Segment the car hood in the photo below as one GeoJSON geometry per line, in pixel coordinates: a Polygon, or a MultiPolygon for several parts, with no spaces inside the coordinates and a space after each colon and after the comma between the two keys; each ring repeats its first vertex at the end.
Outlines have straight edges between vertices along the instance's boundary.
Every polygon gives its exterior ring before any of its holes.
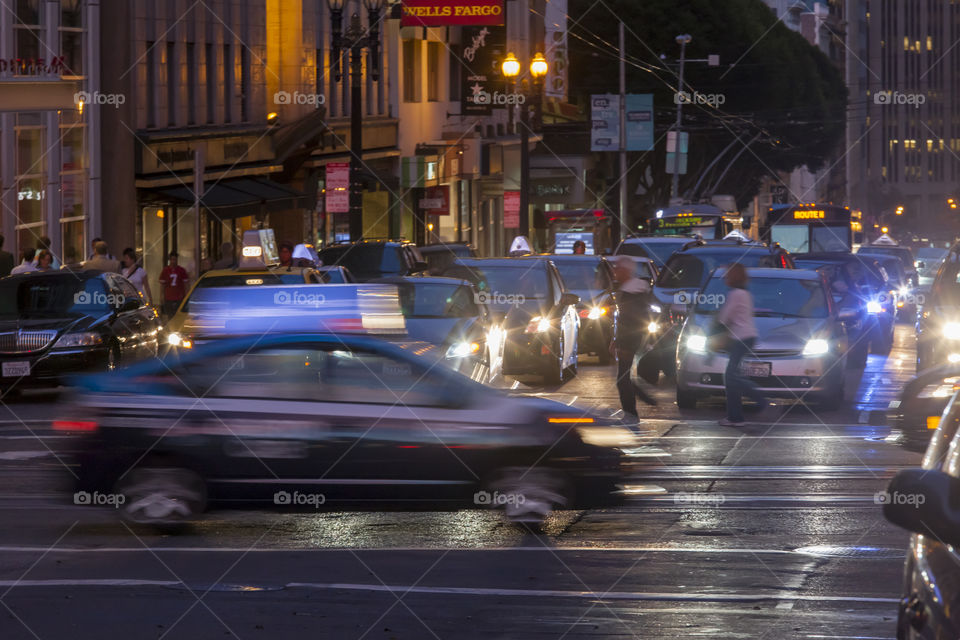
{"type": "MultiPolygon", "coordinates": [[[[814,336],[827,334],[831,322],[831,318],[793,318],[755,317],[754,321],[759,335],[753,350],[802,350],[808,339],[814,336]]],[[[713,322],[713,316],[698,314],[690,319],[696,326],[705,332],[713,322]]]]}
{"type": "Polygon", "coordinates": [[[456,318],[413,318],[407,317],[406,322],[407,334],[411,340],[420,341],[435,344],[449,344],[456,341],[468,333],[478,322],[478,317],[456,318]]]}
{"type": "Polygon", "coordinates": [[[19,330],[30,331],[43,331],[48,330],[65,331],[69,330],[74,331],[87,329],[101,323],[109,314],[105,314],[104,318],[95,318],[91,316],[73,316],[49,318],[24,318],[0,320],[0,334],[19,330]]]}

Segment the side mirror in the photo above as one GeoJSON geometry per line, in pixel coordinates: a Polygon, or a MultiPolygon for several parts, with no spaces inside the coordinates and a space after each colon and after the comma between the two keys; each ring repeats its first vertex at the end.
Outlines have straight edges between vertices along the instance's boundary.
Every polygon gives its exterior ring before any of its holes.
{"type": "Polygon", "coordinates": [[[850,308],[841,308],[838,313],[838,318],[842,321],[846,322],[856,320],[858,317],[858,313],[856,309],[850,308]]]}
{"type": "Polygon", "coordinates": [[[573,293],[568,292],[561,295],[559,303],[560,306],[566,306],[579,304],[580,300],[579,296],[573,293]]]}
{"type": "Polygon", "coordinates": [[[139,309],[142,305],[142,301],[139,299],[130,297],[132,298],[126,298],[120,307],[118,312],[126,312],[133,311],[139,309]]]}
{"type": "Polygon", "coordinates": [[[953,506],[960,494],[960,480],[941,471],[913,468],[900,471],[891,481],[886,492],[877,496],[883,505],[883,512],[886,519],[892,523],[909,531],[929,536],[949,545],[960,545],[960,510],[953,506]]]}

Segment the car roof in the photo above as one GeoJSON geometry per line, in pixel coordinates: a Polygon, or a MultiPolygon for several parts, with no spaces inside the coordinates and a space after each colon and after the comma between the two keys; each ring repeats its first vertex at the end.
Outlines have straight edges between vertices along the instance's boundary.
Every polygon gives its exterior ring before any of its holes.
{"type": "Polygon", "coordinates": [[[316,270],[312,267],[290,267],[270,266],[264,267],[237,269],[218,269],[206,271],[200,275],[200,280],[211,277],[239,275],[273,274],[288,273],[302,273],[316,270]]]}
{"type": "MultiPolygon", "coordinates": [[[[768,278],[785,279],[808,280],[815,280],[820,281],[822,277],[816,270],[802,269],[760,268],[746,268],[748,276],[755,278],[768,278]]],[[[724,277],[726,270],[723,266],[715,269],[711,277],[713,278],[724,277]]]]}
{"type": "Polygon", "coordinates": [[[844,252],[813,252],[807,253],[792,254],[793,260],[798,261],[808,260],[819,261],[837,262],[862,261],[855,254],[844,252]]]}
{"type": "Polygon", "coordinates": [[[731,241],[716,243],[687,247],[677,252],[675,255],[695,255],[699,253],[731,253],[756,252],[771,253],[772,249],[766,245],[760,244],[751,244],[732,242],[731,241]]]}
{"type": "Polygon", "coordinates": [[[544,257],[558,263],[567,261],[571,262],[578,261],[603,261],[607,260],[608,256],[593,254],[594,255],[580,254],[544,254],[539,257],[544,257]]]}
{"type": "Polygon", "coordinates": [[[530,256],[524,256],[505,258],[501,257],[481,258],[473,258],[459,257],[450,265],[471,266],[482,267],[486,266],[495,267],[519,267],[518,261],[535,261],[544,265],[549,261],[551,261],[553,256],[532,255],[530,256]]]}
{"type": "Polygon", "coordinates": [[[407,283],[459,285],[473,287],[474,285],[466,280],[459,278],[440,276],[421,276],[417,275],[405,276],[386,276],[375,279],[369,282],[378,283],[407,283]]]}
{"type": "Polygon", "coordinates": [[[624,239],[622,243],[665,243],[669,242],[678,243],[683,243],[696,242],[698,238],[691,236],[633,236],[624,239]]]}
{"type": "Polygon", "coordinates": [[[366,245],[371,246],[400,246],[413,245],[412,241],[404,240],[397,240],[361,239],[356,241],[343,243],[334,243],[329,245],[318,251],[319,254],[326,250],[348,248],[354,246],[366,245]]]}

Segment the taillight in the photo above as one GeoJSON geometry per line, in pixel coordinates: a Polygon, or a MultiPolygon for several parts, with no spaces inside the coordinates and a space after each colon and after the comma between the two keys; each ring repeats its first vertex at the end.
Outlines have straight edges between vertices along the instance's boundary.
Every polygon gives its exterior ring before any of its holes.
{"type": "Polygon", "coordinates": [[[60,432],[87,433],[97,432],[98,428],[98,423],[94,421],[76,421],[58,420],[53,422],[53,430],[60,432]]]}

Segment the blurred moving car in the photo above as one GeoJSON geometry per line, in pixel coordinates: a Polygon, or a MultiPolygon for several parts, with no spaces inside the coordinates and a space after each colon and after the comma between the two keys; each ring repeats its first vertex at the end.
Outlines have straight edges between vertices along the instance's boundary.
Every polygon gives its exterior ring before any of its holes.
{"type": "Polygon", "coordinates": [[[960,558],[960,512],[956,500],[960,487],[960,404],[958,392],[954,389],[929,442],[921,467],[901,470],[891,480],[886,490],[877,496],[887,520],[911,532],[904,566],[901,598],[898,607],[897,638],[924,638],[935,639],[960,637],[960,586],[958,582],[960,558]]]}
{"type": "Polygon", "coordinates": [[[682,249],[669,258],[660,273],[653,289],[654,295],[661,307],[660,334],[653,349],[643,356],[640,366],[647,369],[658,368],[668,375],[675,371],[677,338],[684,319],[696,293],[705,285],[714,269],[739,261],[744,267],[793,268],[791,255],[778,247],[768,247],[764,244],[717,240],[706,243],[702,242],[682,249]]]}
{"type": "MultiPolygon", "coordinates": [[[[837,309],[822,275],[814,271],[754,268],[748,270],[750,292],[754,299],[754,317],[759,335],[751,353],[742,363],[742,371],[760,387],[766,396],[818,401],[832,410],[841,405],[844,398],[844,359],[847,349],[847,339],[843,321],[854,317],[854,311],[837,309]]],[[[697,301],[684,325],[677,348],[677,403],[680,408],[694,408],[701,397],[725,394],[724,372],[728,363],[725,352],[714,353],[709,348],[709,337],[716,313],[722,305],[729,290],[723,279],[726,269],[719,268],[697,296],[697,301]]]]}
{"type": "Polygon", "coordinates": [[[887,274],[889,288],[891,292],[892,301],[895,306],[894,311],[896,319],[914,321],[917,309],[917,300],[916,291],[911,280],[903,269],[899,258],[889,255],[862,253],[858,253],[857,256],[869,256],[875,259],[887,274]]]}
{"type": "Polygon", "coordinates": [[[391,275],[405,276],[425,271],[428,267],[414,243],[402,240],[380,240],[366,239],[352,243],[331,245],[319,251],[319,257],[324,266],[345,266],[359,283],[391,275]]]}
{"type": "Polygon", "coordinates": [[[703,243],[699,240],[691,236],[633,236],[625,238],[615,250],[615,255],[628,255],[649,258],[656,264],[658,270],[662,270],[668,259],[677,251],[703,243]]]}
{"type": "MultiPolygon", "coordinates": [[[[612,265],[605,257],[593,255],[552,255],[551,259],[559,271],[567,290],[579,296],[581,302],[576,306],[580,321],[578,353],[597,354],[600,364],[608,364],[612,359],[609,348],[617,330],[619,314],[616,300],[612,265]]],[[[638,268],[639,277],[651,277],[654,267],[648,259],[644,259],[645,270],[638,268]]]]}
{"type": "Polygon", "coordinates": [[[396,285],[398,292],[400,305],[405,321],[408,339],[441,345],[448,366],[475,379],[490,380],[498,378],[502,373],[505,333],[485,304],[478,304],[478,291],[469,281],[446,277],[412,276],[406,277],[395,276],[374,280],[370,282],[396,285]],[[482,366],[488,370],[485,375],[472,370],[482,366]]]}
{"type": "Polygon", "coordinates": [[[918,287],[921,292],[925,292],[929,291],[937,272],[950,251],[946,248],[926,247],[921,247],[914,250],[915,260],[918,276],[918,287]]]}
{"type": "Polygon", "coordinates": [[[885,355],[890,352],[894,339],[896,312],[896,292],[886,273],[874,256],[853,254],[841,252],[802,253],[794,256],[795,265],[799,268],[821,270],[828,279],[834,299],[843,307],[858,309],[859,331],[856,322],[851,323],[851,344],[856,366],[863,366],[867,357],[867,349],[876,354],[885,355]]]}
{"type": "Polygon", "coordinates": [[[896,257],[899,261],[904,275],[904,286],[916,287],[918,284],[918,273],[913,252],[910,247],[904,245],[890,244],[869,244],[867,245],[861,245],[857,250],[857,255],[866,254],[880,256],[896,257]]]}
{"type": "Polygon", "coordinates": [[[515,258],[459,258],[442,275],[470,281],[478,288],[478,302],[489,305],[506,332],[503,368],[504,374],[511,375],[533,374],[542,376],[546,384],[556,385],[577,374],[580,319],[576,308],[580,301],[579,296],[567,290],[559,271],[550,258],[541,255],[515,258]]]}
{"type": "Polygon", "coordinates": [[[925,300],[922,311],[918,314],[916,327],[917,345],[917,372],[945,363],[960,363],[960,245],[955,245],[949,252],[937,275],[925,300]]]}
{"type": "Polygon", "coordinates": [[[418,251],[428,266],[428,273],[431,275],[439,275],[458,258],[467,258],[476,257],[476,252],[472,245],[465,243],[436,243],[418,247],[418,251]]]}
{"type": "Polygon", "coordinates": [[[364,336],[291,334],[246,337],[202,346],[171,362],[145,362],[120,375],[91,376],[79,381],[81,392],[66,419],[53,424],[58,431],[79,434],[76,491],[118,493],[124,497],[119,513],[132,521],[170,526],[194,519],[211,505],[284,508],[380,508],[384,503],[399,507],[460,508],[466,506],[502,508],[513,521],[539,523],[554,509],[610,503],[622,477],[620,444],[632,446],[632,432],[574,407],[541,398],[513,397],[470,380],[407,348],[364,336]]]}
{"type": "Polygon", "coordinates": [[[960,367],[955,364],[948,364],[925,371],[907,382],[898,400],[890,401],[886,416],[891,427],[901,433],[905,447],[912,450],[923,451],[930,444],[931,435],[938,427],[945,408],[960,388],[960,367]]]}
{"type": "Polygon", "coordinates": [[[156,311],[144,301],[134,286],[119,274],[88,270],[36,272],[0,278],[0,388],[5,392],[15,387],[58,385],[68,374],[84,371],[110,370],[157,354],[160,324],[156,311]]]}

